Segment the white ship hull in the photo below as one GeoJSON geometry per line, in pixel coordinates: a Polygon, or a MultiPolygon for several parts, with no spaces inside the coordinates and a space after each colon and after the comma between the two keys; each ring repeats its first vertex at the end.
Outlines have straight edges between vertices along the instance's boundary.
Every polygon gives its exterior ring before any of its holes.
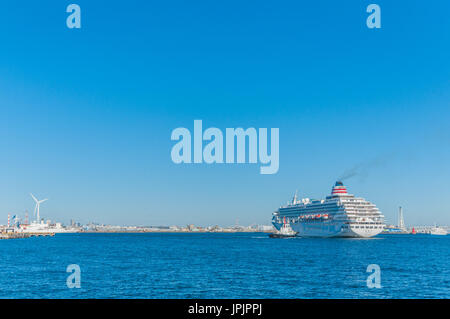
{"type": "MultiPolygon", "coordinates": [[[[368,238],[373,237],[381,233],[383,229],[381,228],[374,229],[368,228],[358,229],[350,227],[347,229],[342,229],[343,223],[331,223],[327,224],[311,223],[295,223],[291,224],[291,228],[296,232],[298,237],[332,237],[355,238],[368,238]]],[[[275,228],[279,230],[283,224],[274,223],[275,228]]]]}

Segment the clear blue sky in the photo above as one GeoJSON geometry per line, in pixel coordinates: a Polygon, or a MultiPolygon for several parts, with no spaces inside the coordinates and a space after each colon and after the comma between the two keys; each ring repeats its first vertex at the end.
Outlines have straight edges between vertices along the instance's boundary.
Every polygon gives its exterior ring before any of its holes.
{"type": "Polygon", "coordinates": [[[67,1],[43,1],[11,1],[0,9],[0,223],[6,223],[7,213],[32,212],[34,205],[29,193],[51,199],[40,208],[44,217],[66,222],[71,218],[84,222],[156,225],[165,224],[232,225],[238,217],[240,224],[269,224],[272,212],[298,189],[301,196],[319,198],[328,195],[336,178],[356,166],[360,174],[345,181],[350,191],[375,203],[391,222],[395,221],[398,206],[403,205],[406,224],[450,224],[450,127],[450,1],[441,1],[97,1],[73,0],[82,8],[82,30],[70,30],[65,26],[67,1]],[[204,127],[280,127],[280,170],[276,175],[259,175],[259,165],[175,165],[170,158],[172,129],[180,126],[192,129],[194,119],[202,119],[204,127]],[[366,6],[373,2],[382,6],[382,29],[372,31],[366,27],[366,6]]]}

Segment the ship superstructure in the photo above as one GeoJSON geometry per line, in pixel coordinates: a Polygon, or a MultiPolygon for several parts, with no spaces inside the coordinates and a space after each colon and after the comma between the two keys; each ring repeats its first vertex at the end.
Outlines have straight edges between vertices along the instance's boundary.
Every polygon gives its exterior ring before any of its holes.
{"type": "Polygon", "coordinates": [[[357,197],[348,193],[346,187],[339,180],[332,189],[331,195],[321,200],[311,200],[307,198],[298,201],[296,193],[291,203],[280,207],[273,215],[272,223],[278,231],[282,226],[284,221],[288,222],[293,230],[298,233],[298,236],[315,237],[372,237],[382,232],[385,225],[383,216],[376,206],[363,198],[357,197]]]}

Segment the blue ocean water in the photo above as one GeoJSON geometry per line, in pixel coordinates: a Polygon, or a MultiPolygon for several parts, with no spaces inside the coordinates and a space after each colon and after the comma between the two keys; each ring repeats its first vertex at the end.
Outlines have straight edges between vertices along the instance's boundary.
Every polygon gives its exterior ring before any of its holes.
{"type": "Polygon", "coordinates": [[[270,239],[263,233],[148,233],[144,234],[57,234],[53,237],[43,237],[9,240],[0,240],[0,298],[7,298],[450,298],[450,236],[412,235],[381,235],[371,239],[314,239],[310,238],[270,239]],[[79,264],[81,271],[81,288],[68,289],[66,280],[70,274],[65,271],[68,264],[79,264]],[[381,288],[368,288],[366,282],[369,275],[366,271],[369,264],[378,264],[381,269],[381,288]]]}

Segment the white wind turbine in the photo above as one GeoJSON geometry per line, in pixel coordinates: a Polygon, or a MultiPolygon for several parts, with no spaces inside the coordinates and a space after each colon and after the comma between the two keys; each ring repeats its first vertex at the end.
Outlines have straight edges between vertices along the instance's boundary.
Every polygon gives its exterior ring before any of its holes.
{"type": "Polygon", "coordinates": [[[40,215],[39,211],[40,207],[40,204],[48,200],[49,199],[38,200],[34,195],[30,193],[31,196],[36,203],[36,205],[34,211],[34,215],[38,217],[37,218],[38,223],[40,223],[40,215]]]}

